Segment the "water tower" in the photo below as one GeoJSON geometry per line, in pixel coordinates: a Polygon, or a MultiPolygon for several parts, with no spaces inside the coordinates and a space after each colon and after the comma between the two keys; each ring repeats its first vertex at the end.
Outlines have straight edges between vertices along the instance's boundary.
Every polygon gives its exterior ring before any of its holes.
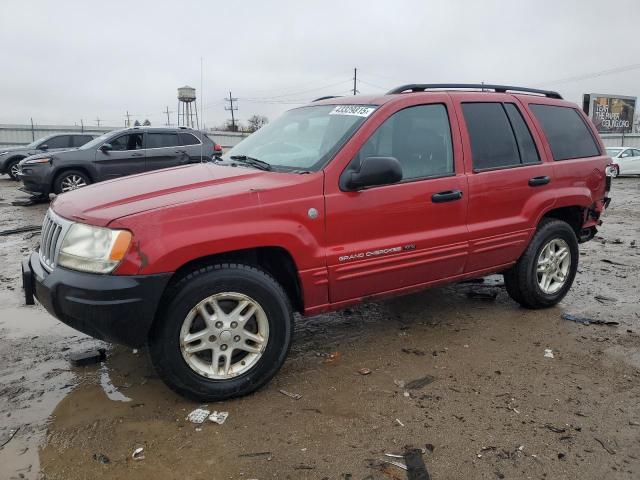
{"type": "Polygon", "coordinates": [[[197,109],[196,94],[195,88],[187,86],[178,88],[178,126],[185,126],[191,128],[199,129],[199,125],[197,109]],[[195,123],[194,120],[194,114],[195,116],[195,123]]]}

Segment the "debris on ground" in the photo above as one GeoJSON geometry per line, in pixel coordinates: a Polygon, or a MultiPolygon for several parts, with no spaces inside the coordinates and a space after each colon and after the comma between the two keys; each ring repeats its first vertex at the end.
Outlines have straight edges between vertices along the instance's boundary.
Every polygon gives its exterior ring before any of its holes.
{"type": "Polygon", "coordinates": [[[560,427],[558,427],[552,424],[545,424],[545,428],[555,433],[564,433],[566,432],[566,428],[560,427]]]}
{"type": "Polygon", "coordinates": [[[426,376],[413,380],[405,384],[404,387],[408,390],[418,390],[433,382],[436,378],[430,375],[426,375],[426,376]]]}
{"type": "Polygon", "coordinates": [[[364,367],[358,370],[358,372],[359,374],[364,376],[372,373],[371,369],[364,367]]]}
{"type": "Polygon", "coordinates": [[[401,350],[403,353],[416,355],[417,356],[422,356],[426,355],[426,352],[425,351],[414,348],[402,348],[401,350]]]}
{"type": "Polygon", "coordinates": [[[226,412],[220,411],[221,412],[215,411],[213,411],[208,417],[209,420],[220,425],[224,424],[230,413],[226,412]]]}
{"type": "Polygon", "coordinates": [[[408,480],[430,480],[430,476],[427,470],[423,459],[421,449],[407,449],[404,456],[406,467],[408,480]]]}
{"type": "Polygon", "coordinates": [[[134,450],[132,454],[132,459],[135,460],[143,460],[145,457],[144,453],[144,449],[143,447],[139,447],[135,449],[134,450]]]}
{"type": "Polygon", "coordinates": [[[98,462],[105,465],[110,463],[110,459],[105,455],[101,453],[94,453],[93,455],[93,459],[98,462]]]}
{"type": "Polygon", "coordinates": [[[334,363],[338,361],[341,357],[341,352],[337,351],[333,352],[326,357],[323,361],[323,363],[328,364],[334,363]]]}
{"type": "Polygon", "coordinates": [[[395,420],[397,424],[401,426],[401,427],[405,427],[405,424],[402,422],[397,418],[395,420]]]}
{"type": "Polygon", "coordinates": [[[425,448],[429,453],[433,453],[435,449],[435,446],[433,444],[427,443],[426,445],[425,443],[425,448]]]}
{"type": "Polygon", "coordinates": [[[404,464],[398,461],[390,460],[382,460],[383,463],[386,463],[397,467],[401,469],[406,471],[407,470],[407,466],[404,464]]]}
{"type": "Polygon", "coordinates": [[[293,393],[287,391],[282,389],[279,389],[279,392],[284,395],[289,397],[295,400],[298,400],[303,397],[302,396],[301,394],[293,393]]]}
{"type": "Polygon", "coordinates": [[[554,358],[554,355],[552,349],[545,349],[544,353],[544,357],[547,358],[554,358]]]}
{"type": "Polygon", "coordinates": [[[595,294],[594,299],[601,303],[613,302],[617,302],[619,300],[616,298],[603,295],[596,295],[595,294]]]}
{"type": "Polygon", "coordinates": [[[191,422],[197,424],[201,424],[208,418],[211,413],[209,410],[199,408],[192,411],[188,414],[187,419],[191,422]]]}
{"type": "Polygon", "coordinates": [[[614,455],[616,454],[616,451],[607,446],[604,441],[596,437],[594,437],[594,441],[595,439],[609,454],[614,455]]]}
{"type": "Polygon", "coordinates": [[[596,325],[617,326],[621,323],[614,321],[608,321],[581,316],[565,313],[561,315],[562,319],[579,323],[586,325],[596,325]]]}
{"type": "Polygon", "coordinates": [[[71,363],[76,367],[88,365],[98,363],[106,359],[106,350],[102,348],[81,352],[75,352],[70,354],[68,358],[71,363]]]}
{"type": "Polygon", "coordinates": [[[622,263],[618,262],[605,258],[606,259],[601,259],[602,262],[607,263],[612,265],[621,266],[629,266],[629,265],[622,263]]]}
{"type": "Polygon", "coordinates": [[[474,299],[489,300],[495,300],[497,297],[498,293],[494,291],[493,292],[485,291],[472,291],[474,290],[467,292],[467,296],[470,298],[474,299]]]}
{"type": "Polygon", "coordinates": [[[31,226],[26,226],[13,229],[4,230],[0,231],[0,236],[4,236],[22,233],[37,231],[41,230],[41,225],[33,225],[31,226]]]}
{"type": "Polygon", "coordinates": [[[14,430],[12,430],[8,438],[0,445],[0,449],[2,448],[10,442],[14,437],[20,429],[20,427],[19,427],[14,430]]]}
{"type": "Polygon", "coordinates": [[[259,452],[247,453],[239,454],[238,457],[243,458],[252,458],[256,457],[265,456],[270,457],[272,453],[268,451],[264,452],[259,452]]]}

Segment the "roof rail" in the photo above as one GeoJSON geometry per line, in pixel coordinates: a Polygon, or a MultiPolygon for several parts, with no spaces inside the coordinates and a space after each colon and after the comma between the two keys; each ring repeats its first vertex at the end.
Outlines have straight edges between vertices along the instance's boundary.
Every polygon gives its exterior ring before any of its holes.
{"type": "Polygon", "coordinates": [[[317,98],[312,101],[312,103],[315,102],[319,101],[324,100],[335,98],[338,98],[342,96],[335,95],[331,96],[331,95],[329,96],[325,96],[317,98]]]}
{"type": "Polygon", "coordinates": [[[408,84],[390,90],[387,94],[397,94],[409,91],[410,92],[422,92],[427,90],[440,89],[471,89],[492,90],[498,93],[506,93],[507,91],[539,94],[550,98],[561,99],[563,98],[558,92],[531,88],[512,86],[485,84],[408,84]]]}

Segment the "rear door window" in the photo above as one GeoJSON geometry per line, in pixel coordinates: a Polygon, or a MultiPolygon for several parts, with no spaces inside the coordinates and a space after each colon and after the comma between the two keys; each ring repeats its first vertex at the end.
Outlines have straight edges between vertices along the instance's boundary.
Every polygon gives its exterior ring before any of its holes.
{"type": "Polygon", "coordinates": [[[182,133],[182,132],[178,134],[179,136],[180,145],[185,146],[192,145],[196,145],[200,143],[200,141],[193,135],[189,133],[182,133]]]}
{"type": "Polygon", "coordinates": [[[530,108],[540,124],[550,146],[555,161],[596,156],[601,155],[598,146],[582,116],[574,108],[550,105],[530,104],[530,108]]]}
{"type": "Polygon", "coordinates": [[[514,103],[505,103],[504,107],[507,114],[517,141],[522,164],[531,164],[540,162],[539,155],[530,131],[524,120],[521,113],[514,103]]]}
{"type": "Polygon", "coordinates": [[[471,143],[473,166],[474,170],[492,169],[519,165],[521,161],[517,142],[507,114],[502,104],[497,102],[484,102],[482,103],[462,103],[463,111],[471,143]]]}
{"type": "Polygon", "coordinates": [[[117,138],[110,142],[112,146],[114,151],[122,151],[135,150],[142,149],[143,142],[142,141],[143,137],[143,133],[137,133],[133,134],[129,134],[123,135],[117,138]]]}
{"type": "Polygon", "coordinates": [[[179,139],[177,133],[147,133],[147,142],[146,147],[147,149],[154,148],[161,148],[172,147],[180,145],[179,139]]]}
{"type": "Polygon", "coordinates": [[[47,145],[48,149],[69,148],[71,146],[70,139],[70,135],[62,135],[56,136],[51,138],[44,142],[45,145],[47,145]]]}
{"type": "Polygon", "coordinates": [[[75,147],[79,147],[92,140],[93,138],[92,136],[88,135],[75,135],[71,137],[72,141],[72,146],[75,147]]]}

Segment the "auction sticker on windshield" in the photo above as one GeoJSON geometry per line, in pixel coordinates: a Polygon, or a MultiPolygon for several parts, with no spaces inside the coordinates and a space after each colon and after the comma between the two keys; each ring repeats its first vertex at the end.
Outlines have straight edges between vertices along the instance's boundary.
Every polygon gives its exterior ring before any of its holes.
{"type": "Polygon", "coordinates": [[[330,115],[347,115],[364,117],[368,117],[375,109],[375,107],[370,107],[358,105],[339,105],[334,108],[330,113],[330,115]]]}

